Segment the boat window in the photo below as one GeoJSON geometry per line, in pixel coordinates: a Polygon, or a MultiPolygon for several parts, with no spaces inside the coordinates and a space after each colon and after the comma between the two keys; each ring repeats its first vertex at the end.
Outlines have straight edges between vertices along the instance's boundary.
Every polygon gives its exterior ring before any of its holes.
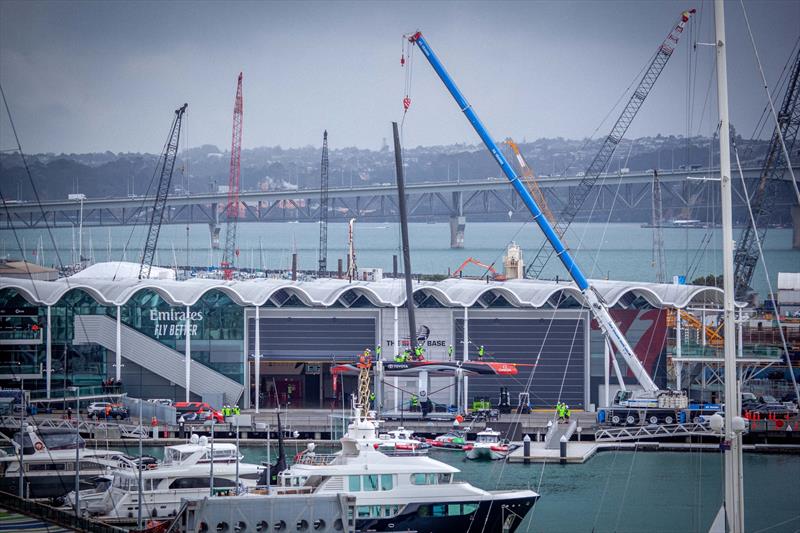
{"type": "Polygon", "coordinates": [[[448,504],[447,507],[447,514],[450,516],[458,516],[462,514],[462,508],[461,504],[448,504]]]}
{"type": "Polygon", "coordinates": [[[393,490],[393,476],[390,474],[381,474],[381,490],[393,490]]]}
{"type": "Polygon", "coordinates": [[[442,517],[447,515],[446,511],[447,509],[446,505],[442,504],[436,504],[432,506],[432,516],[437,517],[442,517]]]}
{"type": "MultiPolygon", "coordinates": [[[[169,489],[210,488],[210,478],[206,477],[194,477],[192,478],[177,478],[170,484],[169,489]]],[[[232,481],[224,478],[214,478],[214,488],[221,488],[232,487],[236,484],[232,481]]]]}
{"type": "Polygon", "coordinates": [[[450,484],[452,480],[452,474],[450,473],[440,473],[438,474],[438,478],[437,480],[438,484],[450,484]]]}
{"type": "Polygon", "coordinates": [[[474,513],[478,508],[478,504],[471,503],[469,504],[466,503],[462,505],[462,514],[464,515],[468,515],[474,513]]]}
{"type": "Polygon", "coordinates": [[[181,454],[178,450],[167,448],[164,461],[166,463],[179,462],[181,454]]]}
{"type": "Polygon", "coordinates": [[[357,509],[357,517],[360,518],[369,517],[370,515],[370,506],[358,506],[357,509]]]}
{"type": "Polygon", "coordinates": [[[113,484],[114,486],[123,490],[127,490],[130,488],[132,479],[131,477],[120,475],[115,475],[113,484]]]}
{"type": "Polygon", "coordinates": [[[378,491],[378,475],[364,475],[363,478],[363,489],[366,491],[378,491]]]}
{"type": "Polygon", "coordinates": [[[431,516],[431,509],[430,505],[421,505],[418,509],[416,514],[420,517],[427,517],[431,516]]]}
{"type": "Polygon", "coordinates": [[[361,489],[360,480],[360,476],[356,475],[347,476],[349,477],[349,491],[354,492],[360,491],[361,489]]]}
{"type": "Polygon", "coordinates": [[[65,463],[31,463],[27,465],[29,471],[58,471],[65,470],[65,463]]]}
{"type": "Polygon", "coordinates": [[[411,474],[411,483],[417,485],[436,484],[437,476],[438,475],[431,473],[428,474],[422,473],[411,474]]]}

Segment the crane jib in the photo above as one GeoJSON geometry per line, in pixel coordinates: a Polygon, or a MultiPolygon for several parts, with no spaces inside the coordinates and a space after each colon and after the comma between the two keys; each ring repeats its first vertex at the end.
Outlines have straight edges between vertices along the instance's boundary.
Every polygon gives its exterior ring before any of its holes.
{"type": "Polygon", "coordinates": [[[520,181],[517,175],[495,143],[484,126],[428,44],[420,32],[411,37],[411,41],[417,44],[458,105],[493,156],[533,216],[535,221],[542,231],[564,266],[581,291],[589,289],[589,283],[563,243],[552,227],[533,197],[520,181]]]}

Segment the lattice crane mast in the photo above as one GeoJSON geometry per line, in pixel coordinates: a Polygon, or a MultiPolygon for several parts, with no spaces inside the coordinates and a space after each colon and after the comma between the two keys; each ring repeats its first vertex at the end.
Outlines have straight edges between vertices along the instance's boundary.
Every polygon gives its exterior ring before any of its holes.
{"type": "Polygon", "coordinates": [[[656,282],[661,283],[665,282],[666,272],[666,262],[664,252],[663,225],[663,213],[662,190],[657,168],[653,170],[652,195],[652,213],[651,218],[653,231],[652,254],[652,265],[656,271],[656,282]]]}
{"type": "Polygon", "coordinates": [[[323,141],[321,165],[320,196],[320,218],[319,222],[320,226],[319,247],[318,272],[320,276],[324,276],[327,271],[328,226],[329,181],[329,164],[327,130],[325,130],[323,136],[323,141]]]}
{"type": "MultiPolygon", "coordinates": [[[[561,211],[553,229],[559,237],[563,238],[568,228],[581,208],[601,174],[605,172],[617,147],[672,55],[686,24],[696,9],[682,12],[677,23],[673,25],[668,35],[660,45],[639,83],[600,149],[590,164],[578,185],[570,190],[567,203],[561,211]]],[[[546,240],[533,258],[526,270],[526,277],[539,278],[554,250],[546,240]]]]}
{"type": "Polygon", "coordinates": [[[235,262],[239,254],[239,250],[237,246],[237,229],[240,205],[239,197],[240,185],[240,173],[243,108],[242,86],[243,74],[239,73],[234,108],[228,194],[226,209],[227,216],[225,246],[221,266],[224,278],[228,280],[232,279],[235,267],[235,262]]]}
{"type": "Polygon", "coordinates": [[[548,221],[552,224],[556,224],[556,220],[547,202],[543,192],[537,183],[532,170],[523,156],[517,144],[509,137],[504,141],[511,149],[516,159],[522,174],[522,178],[532,195],[539,205],[548,221]]]}
{"type": "Polygon", "coordinates": [[[147,236],[141,258],[140,269],[138,279],[145,279],[149,278],[156,250],[164,213],[169,192],[178,151],[182,120],[188,106],[186,103],[175,111],[171,127],[164,150],[159,160],[160,172],[153,207],[151,211],[147,236]]]}
{"type": "Polygon", "coordinates": [[[671,391],[661,391],[647,372],[630,345],[611,316],[606,303],[586,278],[532,196],[515,172],[472,108],[421,33],[417,32],[408,38],[410,42],[417,45],[488,149],[533,217],[533,218],[584,297],[587,305],[603,333],[622,357],[644,390],[643,400],[654,402],[671,395],[671,391]]]}
{"type": "Polygon", "coordinates": [[[779,185],[784,178],[788,165],[782,149],[779,128],[787,149],[791,154],[800,128],[800,49],[798,49],[781,107],[778,113],[778,123],[773,133],[757,187],[753,192],[750,203],[756,228],[749,223],[745,226],[734,253],[734,273],[735,293],[737,298],[745,299],[751,287],[752,280],[759,257],[758,240],[763,244],[768,227],[768,218],[773,209],[779,185]]]}

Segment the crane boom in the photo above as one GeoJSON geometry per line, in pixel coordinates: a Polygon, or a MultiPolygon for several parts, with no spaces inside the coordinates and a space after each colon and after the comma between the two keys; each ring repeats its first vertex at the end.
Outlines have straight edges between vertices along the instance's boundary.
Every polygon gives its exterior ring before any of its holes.
{"type": "Polygon", "coordinates": [[[319,276],[325,276],[327,272],[328,225],[329,183],[329,164],[328,145],[327,130],[325,130],[323,136],[323,143],[321,165],[320,198],[320,219],[319,223],[320,227],[319,246],[318,270],[319,276]]]}
{"type": "MultiPolygon", "coordinates": [[[[602,146],[591,162],[579,184],[570,190],[567,203],[562,210],[554,226],[555,233],[562,238],[578,213],[600,175],[604,173],[617,147],[669,60],[690,17],[696,10],[692,9],[682,12],[677,23],[673,25],[669,33],[658,48],[646,71],[610,132],[603,142],[602,146]]],[[[544,242],[526,269],[526,277],[539,278],[554,251],[548,242],[544,242]]]]}
{"type": "Polygon", "coordinates": [[[736,297],[743,299],[747,296],[759,257],[758,242],[763,242],[768,228],[768,217],[773,210],[774,200],[776,199],[778,186],[786,173],[788,165],[782,149],[780,132],[788,150],[791,154],[800,128],[800,49],[798,49],[782,104],[778,114],[778,123],[773,133],[758,184],[750,201],[756,228],[747,223],[734,253],[734,280],[736,297]]]}
{"type": "Polygon", "coordinates": [[[647,372],[611,316],[605,303],[586,278],[532,196],[515,172],[453,80],[420,32],[409,37],[409,41],[417,45],[497,162],[515,190],[531,213],[534,220],[541,230],[573,280],[581,291],[591,312],[597,321],[600,329],[613,344],[645,391],[654,394],[660,390],[647,372]]]}
{"type": "Polygon", "coordinates": [[[176,159],[179,146],[180,133],[183,116],[188,106],[186,103],[175,111],[170,131],[164,151],[160,159],[160,170],[159,179],[149,222],[148,232],[142,254],[138,279],[145,279],[149,278],[156,250],[166,204],[171,184],[176,159]]]}
{"type": "Polygon", "coordinates": [[[233,278],[234,264],[239,252],[237,246],[237,228],[240,204],[239,200],[241,148],[243,111],[242,85],[243,77],[241,71],[238,77],[233,117],[232,140],[227,204],[226,209],[227,217],[225,246],[221,265],[223,272],[224,278],[229,280],[233,278]]]}
{"type": "Polygon", "coordinates": [[[518,146],[510,136],[504,141],[511,149],[515,156],[523,176],[523,180],[527,186],[532,195],[539,205],[548,221],[552,225],[557,222],[547,202],[543,192],[537,183],[532,170],[523,156],[518,146]]]}

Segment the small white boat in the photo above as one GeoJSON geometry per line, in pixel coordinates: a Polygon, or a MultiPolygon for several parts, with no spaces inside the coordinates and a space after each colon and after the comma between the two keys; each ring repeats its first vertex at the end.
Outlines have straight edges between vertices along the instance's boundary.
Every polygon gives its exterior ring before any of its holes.
{"type": "Polygon", "coordinates": [[[421,441],[414,437],[412,432],[400,426],[399,428],[379,434],[378,439],[374,446],[377,450],[387,454],[396,455],[404,455],[408,454],[417,455],[427,454],[430,447],[428,443],[421,441]]]}
{"type": "Polygon", "coordinates": [[[483,431],[477,433],[477,437],[475,443],[464,446],[466,458],[472,460],[483,460],[487,459],[496,460],[505,459],[512,449],[507,442],[501,441],[499,431],[495,431],[488,427],[483,431]]]}

